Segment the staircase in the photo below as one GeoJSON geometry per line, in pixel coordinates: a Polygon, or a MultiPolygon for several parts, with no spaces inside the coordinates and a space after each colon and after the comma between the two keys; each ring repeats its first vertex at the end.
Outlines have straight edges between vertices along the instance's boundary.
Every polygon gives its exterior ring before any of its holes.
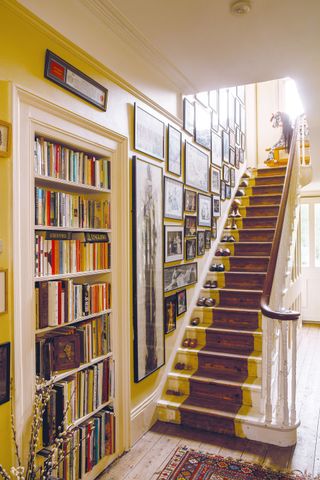
{"type": "Polygon", "coordinates": [[[223,272],[209,271],[206,280],[217,281],[217,288],[203,288],[200,296],[213,298],[216,302],[214,307],[198,306],[193,311],[190,325],[186,327],[182,344],[177,350],[173,370],[169,373],[163,395],[158,404],[158,417],[161,421],[176,423],[194,428],[225,434],[246,437],[251,425],[263,425],[263,418],[261,414],[261,391],[262,339],[260,302],[269,261],[286,171],[286,167],[256,169],[252,177],[241,181],[248,184],[243,187],[244,195],[236,197],[241,203],[239,210],[241,217],[228,219],[223,236],[233,236],[235,241],[219,243],[219,249],[230,249],[230,256],[217,256],[212,259],[212,264],[223,264],[225,269],[223,272]]]}

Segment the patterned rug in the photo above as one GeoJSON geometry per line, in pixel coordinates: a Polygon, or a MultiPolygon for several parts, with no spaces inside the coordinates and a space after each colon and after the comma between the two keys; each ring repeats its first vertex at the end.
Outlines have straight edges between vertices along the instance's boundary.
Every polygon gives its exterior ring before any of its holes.
{"type": "Polygon", "coordinates": [[[250,480],[254,479],[265,480],[290,480],[319,478],[292,472],[293,473],[277,472],[263,468],[261,466],[215,455],[196,451],[185,447],[177,449],[164,469],[157,478],[157,480],[250,480]]]}

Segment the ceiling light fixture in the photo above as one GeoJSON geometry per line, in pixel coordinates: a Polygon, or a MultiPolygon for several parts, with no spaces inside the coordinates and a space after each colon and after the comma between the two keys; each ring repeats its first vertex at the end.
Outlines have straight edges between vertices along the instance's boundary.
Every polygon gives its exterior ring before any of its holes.
{"type": "Polygon", "coordinates": [[[231,13],[235,15],[240,16],[247,14],[251,11],[251,5],[250,1],[246,0],[239,0],[231,4],[231,13]]]}

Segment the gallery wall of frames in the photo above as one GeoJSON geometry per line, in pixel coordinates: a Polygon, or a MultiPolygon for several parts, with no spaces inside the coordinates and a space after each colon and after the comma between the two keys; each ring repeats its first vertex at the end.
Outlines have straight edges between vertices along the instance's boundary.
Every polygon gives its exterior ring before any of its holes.
{"type": "Polygon", "coordinates": [[[211,242],[217,236],[217,225],[221,212],[221,202],[231,198],[235,185],[236,171],[244,161],[246,136],[245,113],[245,87],[241,86],[201,93],[183,98],[183,130],[166,123],[141,105],[134,104],[134,149],[142,154],[133,157],[132,167],[133,175],[133,278],[135,383],[140,381],[165,364],[165,336],[175,330],[177,323],[187,311],[188,289],[198,281],[198,261],[211,247],[211,242]]]}

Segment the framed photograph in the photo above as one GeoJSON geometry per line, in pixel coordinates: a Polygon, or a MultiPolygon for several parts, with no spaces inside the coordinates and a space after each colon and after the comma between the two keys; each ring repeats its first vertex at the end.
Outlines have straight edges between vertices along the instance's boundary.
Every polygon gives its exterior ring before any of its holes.
{"type": "Polygon", "coordinates": [[[229,133],[225,131],[223,131],[222,134],[222,158],[224,162],[228,163],[229,161],[229,150],[230,146],[229,139],[229,133]]]}
{"type": "Polygon", "coordinates": [[[189,238],[191,239],[186,239],[186,247],[185,256],[186,260],[193,260],[196,256],[196,238],[189,238]]]}
{"type": "Polygon", "coordinates": [[[240,149],[241,148],[237,147],[235,149],[235,166],[238,170],[240,167],[240,149]]]}
{"type": "Polygon", "coordinates": [[[212,224],[211,235],[213,240],[215,240],[217,237],[217,219],[213,217],[212,220],[212,224]]]}
{"type": "Polygon", "coordinates": [[[230,168],[229,166],[224,164],[223,167],[223,180],[225,183],[229,183],[230,181],[230,168]]]}
{"type": "Polygon", "coordinates": [[[196,192],[191,190],[185,189],[185,211],[187,212],[196,213],[197,209],[197,194],[196,192]]]}
{"type": "Polygon", "coordinates": [[[176,294],[174,294],[164,298],[164,333],[167,334],[175,330],[176,328],[177,306],[177,299],[176,294]]]}
{"type": "Polygon", "coordinates": [[[207,195],[204,195],[199,193],[198,196],[198,226],[209,227],[211,227],[212,206],[211,201],[211,197],[207,195]]]}
{"type": "Polygon", "coordinates": [[[229,163],[231,166],[235,166],[235,149],[231,148],[230,147],[229,154],[229,163]]]}
{"type": "Polygon", "coordinates": [[[192,263],[183,264],[165,268],[164,271],[164,292],[167,293],[173,290],[188,286],[193,284],[197,282],[198,276],[197,266],[197,262],[192,263]]]}
{"type": "Polygon", "coordinates": [[[195,105],[195,141],[200,145],[211,151],[211,111],[200,104],[196,102],[195,105]]]}
{"type": "Polygon", "coordinates": [[[211,247],[211,232],[210,230],[206,230],[205,233],[205,249],[210,249],[211,247]]]}
{"type": "Polygon", "coordinates": [[[211,188],[211,192],[216,194],[220,194],[220,190],[221,174],[221,170],[212,166],[211,167],[211,180],[210,184],[211,188]]]}
{"type": "Polygon", "coordinates": [[[184,244],[184,227],[177,225],[165,225],[165,238],[164,242],[165,246],[165,262],[170,262],[183,260],[184,256],[183,248],[184,244]]]}
{"type": "Polygon", "coordinates": [[[216,195],[213,195],[212,198],[212,216],[215,217],[220,217],[221,213],[221,210],[220,197],[216,195]]]}
{"type": "Polygon", "coordinates": [[[224,130],[228,130],[228,89],[224,88],[219,90],[219,122],[221,126],[224,130]]]}
{"type": "Polygon", "coordinates": [[[212,110],[212,121],[211,119],[212,128],[214,131],[219,132],[219,115],[218,111],[212,110]]]}
{"type": "Polygon", "coordinates": [[[219,167],[222,167],[222,141],[221,137],[217,133],[212,130],[211,134],[212,138],[211,143],[212,148],[211,153],[212,153],[211,157],[211,161],[213,165],[215,165],[219,167]]]}
{"type": "Polygon", "coordinates": [[[211,90],[209,93],[209,105],[213,110],[217,112],[218,110],[218,90],[211,90]]]}
{"type": "Polygon", "coordinates": [[[237,96],[241,101],[243,104],[245,101],[245,86],[243,85],[241,86],[237,86],[236,89],[237,96]]]}
{"type": "Polygon", "coordinates": [[[230,168],[230,185],[231,187],[235,187],[235,170],[234,168],[230,168]]]}
{"type": "Polygon", "coordinates": [[[185,147],[185,183],[189,186],[207,192],[209,191],[209,156],[205,153],[190,143],[186,142],[185,147]]]}
{"type": "Polygon", "coordinates": [[[222,179],[220,187],[220,195],[221,201],[225,201],[226,197],[226,184],[222,179]]]}
{"type": "Polygon", "coordinates": [[[2,120],[0,120],[0,157],[6,157],[10,156],[11,152],[11,143],[12,133],[11,124],[2,120]]]}
{"type": "Polygon", "coordinates": [[[197,217],[195,216],[186,215],[185,218],[185,236],[194,236],[196,235],[197,227],[197,217]]]}
{"type": "Polygon", "coordinates": [[[240,151],[240,163],[244,163],[244,152],[241,148],[240,151]]]}
{"type": "Polygon", "coordinates": [[[235,98],[229,90],[228,99],[228,123],[230,130],[234,131],[235,129],[235,98]]]}
{"type": "Polygon", "coordinates": [[[205,106],[208,107],[209,103],[209,92],[207,91],[202,91],[204,92],[200,92],[196,93],[196,99],[200,102],[205,106]]]}
{"type": "Polygon", "coordinates": [[[231,197],[231,186],[227,184],[226,185],[226,199],[230,199],[231,197]]]}
{"type": "Polygon", "coordinates": [[[10,342],[4,343],[0,345],[0,404],[7,403],[10,399],[10,380],[11,376],[10,371],[10,342]]]}
{"type": "Polygon", "coordinates": [[[167,168],[168,172],[176,175],[181,176],[181,164],[182,142],[182,136],[181,132],[172,126],[168,124],[168,149],[167,168]]]}
{"type": "Polygon", "coordinates": [[[184,189],[183,187],[183,183],[173,179],[169,177],[164,177],[164,217],[173,219],[182,220],[183,218],[183,213],[184,209],[183,204],[183,193],[184,189]]]}
{"type": "Polygon", "coordinates": [[[163,241],[163,169],[133,156],[133,301],[134,323],[134,378],[137,383],[162,366],[165,361],[164,327],[163,314],[163,241]]]}
{"type": "Polygon", "coordinates": [[[149,155],[160,160],[164,160],[165,150],[165,123],[143,109],[135,103],[134,106],[134,149],[149,155]]]}
{"type": "Polygon", "coordinates": [[[194,136],[195,115],[194,104],[189,101],[188,99],[184,98],[183,101],[183,126],[184,130],[193,136],[194,136]]]}
{"type": "Polygon", "coordinates": [[[185,289],[176,293],[177,299],[177,316],[179,316],[183,314],[187,311],[187,294],[186,289],[185,289]]]}
{"type": "Polygon", "coordinates": [[[200,256],[204,255],[205,251],[205,231],[198,231],[197,234],[197,255],[200,256]]]}

